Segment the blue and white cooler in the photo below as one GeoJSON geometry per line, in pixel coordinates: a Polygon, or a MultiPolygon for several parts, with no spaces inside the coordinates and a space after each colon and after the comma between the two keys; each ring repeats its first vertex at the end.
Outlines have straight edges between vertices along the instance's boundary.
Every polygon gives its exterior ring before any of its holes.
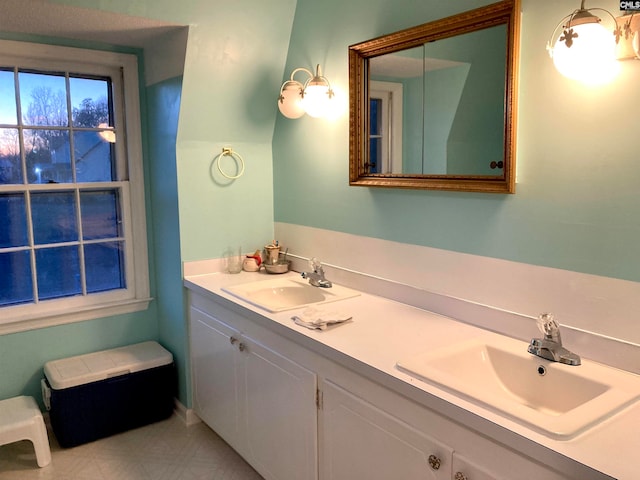
{"type": "Polygon", "coordinates": [[[133,345],[47,362],[44,367],[45,377],[42,381],[43,402],[50,412],[51,426],[61,447],[71,447],[168,418],[173,412],[176,389],[176,374],[172,354],[156,342],[150,341],[133,345]]]}

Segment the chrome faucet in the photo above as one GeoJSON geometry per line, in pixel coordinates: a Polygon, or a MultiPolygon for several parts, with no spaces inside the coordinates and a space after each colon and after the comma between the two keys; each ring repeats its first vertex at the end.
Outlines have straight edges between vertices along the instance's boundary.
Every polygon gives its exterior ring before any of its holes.
{"type": "Polygon", "coordinates": [[[553,315],[549,313],[543,313],[538,317],[537,324],[540,331],[544,334],[544,338],[533,338],[528,347],[528,352],[532,354],[551,361],[559,362],[564,364],[576,366],[581,364],[581,360],[579,356],[571,352],[562,346],[560,331],[558,323],[554,319],[553,315]]]}
{"type": "Polygon", "coordinates": [[[310,284],[315,287],[330,288],[332,287],[332,282],[326,279],[321,263],[315,258],[309,259],[309,264],[313,272],[302,272],[301,274],[302,278],[308,279],[310,284]]]}

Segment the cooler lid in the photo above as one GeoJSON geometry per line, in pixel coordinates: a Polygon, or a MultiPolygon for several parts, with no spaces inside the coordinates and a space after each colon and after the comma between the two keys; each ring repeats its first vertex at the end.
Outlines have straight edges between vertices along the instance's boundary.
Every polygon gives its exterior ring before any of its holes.
{"type": "Polygon", "coordinates": [[[172,354],[155,341],[148,341],[143,343],[71,357],[47,362],[44,367],[44,372],[52,388],[58,390],[72,387],[126,374],[145,370],[169,364],[173,362],[172,354]]]}

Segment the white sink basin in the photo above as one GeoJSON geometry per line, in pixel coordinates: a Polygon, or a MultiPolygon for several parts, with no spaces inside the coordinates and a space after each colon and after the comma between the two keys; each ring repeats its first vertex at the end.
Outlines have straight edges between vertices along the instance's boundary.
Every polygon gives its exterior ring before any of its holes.
{"type": "Polygon", "coordinates": [[[480,340],[457,344],[402,360],[396,364],[399,369],[426,382],[460,395],[473,402],[503,414],[550,437],[564,440],[572,438],[605,419],[613,415],[640,398],[640,376],[583,359],[581,366],[570,366],[548,361],[528,353],[526,343],[504,337],[488,342],[480,340]]]}
{"type": "Polygon", "coordinates": [[[278,312],[298,308],[312,304],[323,304],[357,296],[359,292],[335,284],[330,288],[313,287],[305,280],[288,277],[247,283],[223,288],[222,290],[270,312],[278,312]]]}

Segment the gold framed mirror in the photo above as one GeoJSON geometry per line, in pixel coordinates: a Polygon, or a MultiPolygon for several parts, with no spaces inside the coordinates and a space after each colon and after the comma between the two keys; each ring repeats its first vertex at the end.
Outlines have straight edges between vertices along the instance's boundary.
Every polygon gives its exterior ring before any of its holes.
{"type": "Polygon", "coordinates": [[[349,84],[350,124],[349,147],[349,184],[355,186],[507,193],[515,193],[515,155],[517,60],[519,32],[519,0],[504,0],[496,3],[349,46],[349,84]]]}

